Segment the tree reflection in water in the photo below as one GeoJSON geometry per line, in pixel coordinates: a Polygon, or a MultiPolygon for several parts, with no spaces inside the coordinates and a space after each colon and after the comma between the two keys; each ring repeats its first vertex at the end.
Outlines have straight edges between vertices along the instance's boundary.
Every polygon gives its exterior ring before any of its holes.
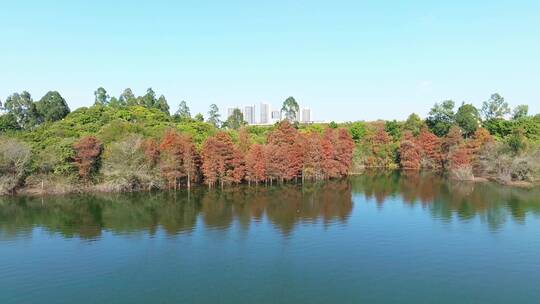
{"type": "Polygon", "coordinates": [[[523,223],[528,213],[538,215],[540,211],[540,190],[504,187],[491,183],[466,183],[454,182],[433,174],[412,172],[386,172],[368,173],[344,180],[298,185],[235,187],[222,190],[217,189],[195,188],[190,191],[144,193],[79,195],[39,198],[17,197],[0,199],[0,238],[7,239],[22,233],[30,234],[35,226],[68,237],[78,237],[84,239],[97,239],[106,231],[117,234],[147,233],[152,236],[161,228],[167,235],[190,234],[199,224],[208,229],[227,230],[234,224],[247,231],[253,223],[268,221],[285,236],[291,233],[300,224],[320,223],[324,225],[336,222],[347,223],[353,209],[353,197],[360,195],[374,201],[382,208],[389,198],[397,198],[405,204],[413,206],[420,204],[434,219],[468,221],[478,217],[495,232],[510,218],[519,223],[523,223]]]}

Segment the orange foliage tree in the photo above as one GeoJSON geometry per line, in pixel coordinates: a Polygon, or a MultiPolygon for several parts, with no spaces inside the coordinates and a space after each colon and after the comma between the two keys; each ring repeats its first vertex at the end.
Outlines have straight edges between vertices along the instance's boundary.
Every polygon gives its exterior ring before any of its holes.
{"type": "Polygon", "coordinates": [[[198,163],[199,158],[196,150],[190,137],[171,130],[166,133],[161,142],[159,147],[160,151],[160,166],[162,175],[168,182],[169,186],[172,185],[175,189],[184,179],[189,189],[192,182],[197,179],[198,163]]]}
{"type": "Polygon", "coordinates": [[[259,144],[253,144],[250,148],[246,154],[245,158],[246,168],[246,179],[249,183],[253,182],[258,183],[266,180],[266,174],[265,155],[263,146],[259,144]]]}
{"type": "Polygon", "coordinates": [[[418,146],[414,137],[410,131],[406,131],[403,135],[402,141],[401,141],[399,149],[400,157],[400,165],[403,169],[416,170],[420,169],[421,153],[420,149],[418,146]]]}
{"type": "Polygon", "coordinates": [[[80,177],[85,180],[89,180],[93,172],[97,171],[102,150],[102,145],[100,141],[96,138],[92,136],[87,136],[79,139],[73,146],[75,151],[75,155],[74,160],[79,172],[80,177]]]}
{"type": "Polygon", "coordinates": [[[302,175],[302,179],[320,179],[324,178],[326,169],[325,167],[328,166],[326,159],[328,152],[329,154],[327,145],[319,133],[311,132],[313,133],[307,133],[302,135],[302,138],[304,146],[303,161],[302,175]]]}
{"type": "Polygon", "coordinates": [[[426,128],[423,128],[417,138],[417,143],[421,150],[422,155],[421,162],[422,167],[425,167],[433,169],[440,169],[442,166],[441,143],[440,139],[426,128]]]}
{"type": "Polygon", "coordinates": [[[371,155],[367,159],[367,167],[379,167],[384,168],[388,167],[392,160],[391,155],[391,149],[390,145],[392,141],[390,135],[385,131],[384,127],[377,127],[377,129],[373,135],[368,139],[371,151],[371,155]]]}
{"type": "Polygon", "coordinates": [[[239,183],[243,180],[245,172],[244,162],[240,152],[234,145],[229,135],[223,132],[219,132],[214,136],[208,138],[204,143],[201,151],[202,167],[202,171],[205,178],[205,181],[210,187],[218,183],[223,187],[226,184],[239,183]]]}
{"type": "Polygon", "coordinates": [[[156,140],[152,138],[151,138],[144,140],[142,145],[142,149],[145,155],[147,161],[153,168],[158,162],[160,153],[158,144],[156,140]]]}
{"type": "Polygon", "coordinates": [[[344,176],[348,174],[352,166],[352,161],[354,149],[354,142],[352,137],[350,133],[347,129],[341,128],[338,130],[336,152],[336,158],[339,164],[339,171],[342,176],[344,176]]]}
{"type": "Polygon", "coordinates": [[[280,122],[277,128],[268,135],[268,145],[269,147],[266,154],[267,160],[266,162],[270,178],[279,180],[281,182],[285,180],[291,180],[298,177],[300,175],[302,168],[303,148],[301,144],[301,139],[297,130],[286,120],[280,122]]]}

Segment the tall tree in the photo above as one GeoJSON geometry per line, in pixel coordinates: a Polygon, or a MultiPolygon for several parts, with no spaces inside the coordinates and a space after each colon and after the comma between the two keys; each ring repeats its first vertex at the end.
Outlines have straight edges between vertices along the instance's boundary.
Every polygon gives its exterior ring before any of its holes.
{"type": "Polygon", "coordinates": [[[442,166],[441,143],[440,139],[426,128],[423,128],[420,133],[417,139],[418,146],[421,148],[422,154],[422,167],[426,168],[435,169],[440,169],[442,166]]]}
{"type": "Polygon", "coordinates": [[[296,121],[298,118],[299,110],[299,106],[295,99],[291,96],[286,99],[283,103],[281,111],[284,113],[286,119],[292,122],[292,121],[296,121]]]}
{"type": "Polygon", "coordinates": [[[432,109],[430,110],[428,118],[426,119],[426,123],[431,131],[435,134],[440,137],[445,136],[448,132],[455,120],[454,108],[455,104],[453,100],[447,100],[440,103],[436,103],[432,109]]]}
{"type": "Polygon", "coordinates": [[[323,162],[323,169],[324,177],[329,178],[335,178],[340,176],[340,167],[341,165],[337,158],[337,149],[338,143],[336,134],[335,129],[328,128],[325,131],[320,144],[321,145],[324,159],[323,162]]]}
{"type": "Polygon", "coordinates": [[[210,187],[216,184],[220,184],[222,187],[227,184],[240,183],[244,177],[245,171],[245,166],[241,154],[234,145],[229,135],[224,132],[218,132],[215,136],[209,137],[204,143],[201,150],[202,170],[206,182],[210,187]]]}
{"type": "Polygon", "coordinates": [[[168,116],[169,112],[169,108],[170,109],[167,101],[164,95],[160,95],[160,96],[157,100],[154,107],[159,110],[167,114],[168,116]]]}
{"type": "Polygon", "coordinates": [[[157,101],[155,92],[152,88],[148,88],[145,94],[145,95],[138,97],[139,101],[139,105],[141,105],[147,108],[154,108],[157,101]]]}
{"type": "Polygon", "coordinates": [[[303,148],[299,141],[300,137],[298,132],[288,120],[284,120],[277,125],[277,128],[272,131],[268,136],[267,142],[270,147],[267,151],[272,151],[273,155],[269,155],[267,166],[268,170],[275,175],[271,177],[277,179],[281,182],[285,180],[290,180],[299,176],[302,168],[302,154],[303,148]]]}
{"type": "Polygon", "coordinates": [[[191,119],[191,116],[189,107],[187,105],[186,101],[182,100],[179,105],[177,112],[175,114],[181,122],[182,121],[187,121],[191,119]]]}
{"type": "Polygon", "coordinates": [[[66,116],[71,112],[64,98],[56,91],[48,91],[36,104],[36,109],[42,119],[47,122],[51,122],[63,119],[66,116]]]}
{"type": "Polygon", "coordinates": [[[515,120],[519,119],[528,115],[528,105],[519,105],[515,107],[513,111],[512,118],[515,120]]]}
{"type": "Polygon", "coordinates": [[[211,104],[210,107],[208,114],[208,123],[212,124],[214,127],[219,128],[221,125],[219,110],[216,104],[211,104]]]}
{"type": "Polygon", "coordinates": [[[385,131],[384,127],[378,127],[373,135],[369,137],[368,141],[370,145],[371,151],[371,157],[368,158],[367,163],[368,167],[373,167],[388,168],[392,161],[392,149],[391,145],[392,141],[390,135],[385,131]]]}
{"type": "Polygon", "coordinates": [[[336,158],[340,165],[339,170],[342,176],[344,176],[348,174],[352,166],[352,162],[354,149],[354,141],[349,131],[343,128],[340,128],[336,131],[338,132],[337,139],[336,154],[336,158]]]}
{"type": "Polygon", "coordinates": [[[494,92],[488,101],[484,101],[482,107],[481,111],[484,116],[485,120],[497,119],[504,118],[504,116],[510,113],[510,109],[508,104],[500,94],[494,92]]]}
{"type": "Polygon", "coordinates": [[[253,144],[249,149],[245,157],[246,167],[246,179],[249,183],[253,182],[258,183],[266,180],[266,169],[265,162],[264,147],[259,144],[253,144]]]}
{"type": "Polygon", "coordinates": [[[243,113],[237,108],[235,108],[232,113],[227,119],[224,124],[225,128],[235,129],[235,130],[240,128],[240,127],[245,125],[246,123],[244,120],[243,113]]]}
{"type": "Polygon", "coordinates": [[[162,174],[171,186],[176,189],[179,184],[184,181],[189,189],[192,182],[196,180],[197,177],[198,157],[197,153],[190,137],[171,130],[166,133],[160,145],[160,166],[162,174]]]}
{"type": "Polygon", "coordinates": [[[95,99],[95,104],[98,105],[108,105],[110,97],[107,93],[107,92],[103,87],[99,87],[94,91],[95,99]]]}
{"type": "Polygon", "coordinates": [[[119,97],[118,102],[119,100],[119,105],[124,106],[132,106],[137,104],[137,100],[134,94],[130,88],[129,88],[124,89],[124,90],[119,97]]]}
{"type": "Polygon", "coordinates": [[[302,165],[302,179],[308,179],[319,180],[325,178],[327,172],[335,168],[332,164],[334,155],[331,143],[323,143],[322,135],[314,131],[301,135],[303,140],[303,145],[304,149],[302,165]]]}
{"type": "Polygon", "coordinates": [[[479,126],[480,122],[480,115],[477,109],[471,104],[467,104],[463,103],[459,108],[455,116],[455,121],[458,125],[463,131],[463,135],[466,137],[473,135],[476,130],[479,126]]]}
{"type": "Polygon", "coordinates": [[[404,134],[402,140],[400,144],[399,152],[400,156],[400,164],[401,168],[409,170],[416,170],[420,169],[421,153],[420,149],[417,144],[412,132],[407,130],[404,134]]]}
{"type": "Polygon", "coordinates": [[[42,120],[31,97],[29,93],[24,90],[21,94],[15,93],[9,96],[4,103],[4,107],[8,114],[13,115],[18,124],[19,128],[25,129],[29,129],[39,124],[42,120]]]}

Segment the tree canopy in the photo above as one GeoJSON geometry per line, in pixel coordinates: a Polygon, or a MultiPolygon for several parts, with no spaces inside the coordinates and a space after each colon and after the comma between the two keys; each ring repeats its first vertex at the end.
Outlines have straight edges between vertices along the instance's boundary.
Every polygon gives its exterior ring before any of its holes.
{"type": "Polygon", "coordinates": [[[290,121],[294,121],[298,119],[297,115],[299,114],[299,106],[295,99],[291,96],[286,99],[283,103],[281,111],[284,113],[286,119],[290,121]]]}

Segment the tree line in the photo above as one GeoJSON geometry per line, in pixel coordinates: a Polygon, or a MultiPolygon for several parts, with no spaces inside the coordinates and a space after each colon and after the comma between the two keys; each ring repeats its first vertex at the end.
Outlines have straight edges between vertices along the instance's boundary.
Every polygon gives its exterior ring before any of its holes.
{"type": "Polygon", "coordinates": [[[294,120],[299,105],[292,96],[283,102],[284,122],[270,126],[246,126],[241,111],[222,121],[216,104],[211,105],[206,118],[200,113],[192,116],[186,101],[181,101],[177,111],[170,115],[166,98],[149,88],[143,96],[135,96],[129,88],[118,97],[110,97],[102,87],[95,91],[94,105],[70,111],[65,99],[53,90],[35,102],[27,92],[12,94],[4,100],[0,117],[0,193],[12,193],[17,190],[43,188],[50,192],[71,192],[92,187],[107,191],[126,191],[140,189],[191,187],[192,183],[204,183],[210,186],[222,186],[240,183],[269,183],[340,177],[352,172],[356,173],[370,168],[416,170],[426,169],[450,173],[454,178],[467,179],[486,177],[505,182],[521,181],[536,182],[540,174],[540,115],[529,115],[527,106],[521,105],[511,108],[501,95],[495,93],[478,108],[471,104],[463,103],[455,110],[455,102],[448,100],[434,105],[425,119],[413,113],[404,121],[363,121],[322,124],[300,124],[294,120]]]}

